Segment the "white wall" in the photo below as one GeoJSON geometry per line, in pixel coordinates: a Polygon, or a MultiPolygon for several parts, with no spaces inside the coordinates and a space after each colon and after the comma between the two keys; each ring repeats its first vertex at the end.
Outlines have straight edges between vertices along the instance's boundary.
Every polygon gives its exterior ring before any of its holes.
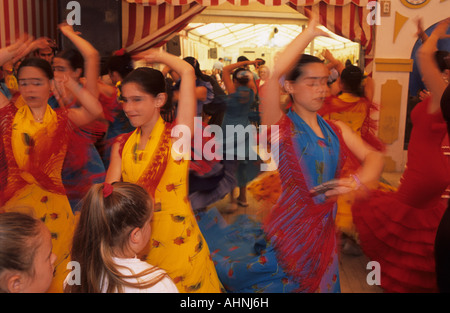
{"type": "MultiPolygon", "coordinates": [[[[450,0],[432,0],[424,8],[412,9],[405,6],[398,0],[391,0],[391,13],[389,17],[381,17],[381,25],[377,26],[376,31],[375,58],[411,59],[411,55],[412,49],[417,39],[415,35],[417,31],[417,25],[415,21],[416,17],[421,17],[423,21],[423,27],[426,29],[437,22],[450,16],[450,0]],[[409,18],[401,29],[394,43],[393,38],[396,12],[408,18],[409,18]]],[[[403,86],[402,91],[402,99],[398,140],[388,147],[387,154],[392,157],[397,164],[396,171],[403,171],[406,161],[406,151],[403,150],[404,140],[405,124],[407,109],[407,104],[409,80],[409,73],[403,72],[381,72],[376,70],[376,65],[374,65],[373,78],[375,82],[375,92],[374,101],[380,104],[380,94],[381,86],[389,79],[396,79],[403,86]]]]}

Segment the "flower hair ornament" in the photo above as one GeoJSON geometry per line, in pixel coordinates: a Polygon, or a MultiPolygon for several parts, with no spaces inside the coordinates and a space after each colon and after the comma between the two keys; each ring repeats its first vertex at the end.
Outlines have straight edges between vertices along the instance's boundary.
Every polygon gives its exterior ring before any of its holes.
{"type": "Polygon", "coordinates": [[[103,182],[103,197],[106,198],[112,194],[113,190],[113,186],[110,184],[105,182],[104,184],[103,182]]]}
{"type": "Polygon", "coordinates": [[[126,49],[124,48],[122,48],[114,52],[114,55],[117,56],[122,56],[126,53],[126,49]]]}

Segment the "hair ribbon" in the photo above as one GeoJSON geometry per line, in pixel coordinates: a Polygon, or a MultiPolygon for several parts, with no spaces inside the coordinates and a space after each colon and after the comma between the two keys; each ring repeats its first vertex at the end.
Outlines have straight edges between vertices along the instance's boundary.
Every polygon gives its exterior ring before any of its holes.
{"type": "Polygon", "coordinates": [[[103,197],[105,198],[112,194],[113,190],[113,186],[110,184],[105,182],[104,184],[103,182],[103,197]]]}

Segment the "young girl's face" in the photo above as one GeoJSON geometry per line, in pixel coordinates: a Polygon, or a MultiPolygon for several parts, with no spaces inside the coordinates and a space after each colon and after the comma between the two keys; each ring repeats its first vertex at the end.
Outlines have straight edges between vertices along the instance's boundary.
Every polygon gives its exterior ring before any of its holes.
{"type": "Polygon", "coordinates": [[[25,288],[21,291],[28,293],[42,293],[46,292],[49,288],[53,280],[54,264],[56,260],[56,255],[52,253],[52,244],[51,235],[44,223],[41,223],[40,228],[40,240],[39,245],[36,250],[34,261],[34,275],[31,276],[25,275],[25,288]]]}
{"type": "Polygon", "coordinates": [[[131,124],[135,127],[140,127],[145,125],[159,116],[159,109],[162,105],[160,99],[148,93],[144,92],[138,83],[130,82],[123,85],[122,89],[123,105],[123,109],[129,120],[131,124]]]}
{"type": "Polygon", "coordinates": [[[328,81],[328,69],[321,63],[311,63],[303,66],[303,74],[295,81],[286,81],[286,89],[293,98],[294,106],[299,106],[311,112],[316,112],[321,108],[328,91],[327,79],[328,81]]]}
{"type": "Polygon", "coordinates": [[[42,70],[38,68],[31,66],[26,66],[20,69],[18,80],[19,90],[22,96],[26,102],[30,107],[41,107],[42,105],[46,105],[49,97],[51,88],[50,81],[42,70]]]}

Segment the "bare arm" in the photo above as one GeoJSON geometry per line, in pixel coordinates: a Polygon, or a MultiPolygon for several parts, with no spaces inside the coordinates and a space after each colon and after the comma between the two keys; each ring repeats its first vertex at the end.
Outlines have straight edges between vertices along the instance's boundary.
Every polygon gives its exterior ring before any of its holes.
{"type": "MultiPolygon", "coordinates": [[[[337,179],[332,181],[337,183],[336,187],[325,192],[325,196],[330,197],[335,196],[357,190],[364,186],[366,188],[375,187],[382,173],[384,166],[384,158],[383,154],[373,148],[362,140],[361,137],[351,130],[351,128],[344,123],[336,120],[335,124],[341,129],[343,140],[348,148],[362,164],[355,178],[353,177],[337,179]]],[[[329,184],[331,182],[327,182],[312,189],[313,192],[325,185],[329,184]]]]}
{"type": "Polygon", "coordinates": [[[322,54],[322,55],[325,59],[329,61],[329,62],[327,66],[329,69],[332,68],[336,69],[340,75],[345,67],[344,64],[335,58],[329,50],[325,49],[322,54]]]}
{"type": "Polygon", "coordinates": [[[79,33],[75,32],[72,27],[65,23],[59,25],[59,28],[64,35],[71,41],[83,56],[84,60],[84,76],[86,79],[86,87],[88,91],[92,93],[96,97],[98,97],[99,93],[97,84],[100,73],[100,56],[98,52],[88,41],[83,38],[79,36],[79,33]]]}
{"type": "Polygon", "coordinates": [[[337,120],[336,124],[341,128],[343,138],[345,143],[349,149],[358,159],[362,164],[361,168],[358,172],[359,177],[361,181],[364,185],[370,185],[377,182],[383,170],[384,166],[384,155],[378,151],[373,148],[362,139],[359,135],[352,131],[350,127],[343,122],[337,120]]]}
{"type": "MultiPolygon", "coordinates": [[[[246,65],[254,64],[258,62],[259,61],[255,60],[253,61],[243,61],[231,64],[228,65],[223,68],[222,73],[222,80],[225,86],[226,90],[228,94],[232,94],[236,92],[235,87],[231,77],[234,70],[240,67],[244,67],[246,65]]],[[[255,92],[256,94],[256,87],[253,81],[253,85],[249,85],[255,92]]],[[[252,76],[251,81],[254,80],[252,76]]]]}
{"type": "MultiPolygon", "coordinates": [[[[22,57],[27,53],[27,47],[31,44],[32,38],[25,39],[25,37],[22,37],[13,44],[9,46],[0,49],[0,66],[2,66],[8,62],[15,62],[22,57]]],[[[0,108],[4,107],[10,102],[0,91],[0,108]]]]}
{"type": "Polygon", "coordinates": [[[107,183],[111,183],[122,180],[121,179],[122,174],[121,170],[122,164],[121,166],[122,158],[120,154],[119,155],[120,144],[119,142],[115,142],[112,147],[110,157],[110,163],[106,173],[105,182],[107,183]]]}
{"type": "Polygon", "coordinates": [[[82,107],[76,108],[72,108],[68,109],[68,117],[75,125],[80,127],[89,123],[100,117],[103,112],[102,106],[98,100],[98,98],[93,96],[89,91],[78,84],[79,83],[67,76],[64,77],[65,81],[58,81],[54,80],[54,94],[62,107],[63,107],[64,90],[63,85],[75,95],[82,107]]]}
{"type": "Polygon", "coordinates": [[[417,31],[416,35],[417,35],[420,40],[421,38],[422,43],[424,43],[428,38],[428,37],[423,28],[423,25],[422,18],[418,17],[416,21],[417,25],[417,31]]]}
{"type": "Polygon", "coordinates": [[[419,49],[417,54],[419,69],[422,75],[422,78],[428,90],[432,94],[431,113],[436,112],[440,109],[440,99],[444,91],[448,84],[444,80],[434,58],[434,54],[437,49],[437,43],[440,39],[449,37],[446,32],[450,24],[450,18],[447,19],[439,23],[429,37],[419,49]]]}

